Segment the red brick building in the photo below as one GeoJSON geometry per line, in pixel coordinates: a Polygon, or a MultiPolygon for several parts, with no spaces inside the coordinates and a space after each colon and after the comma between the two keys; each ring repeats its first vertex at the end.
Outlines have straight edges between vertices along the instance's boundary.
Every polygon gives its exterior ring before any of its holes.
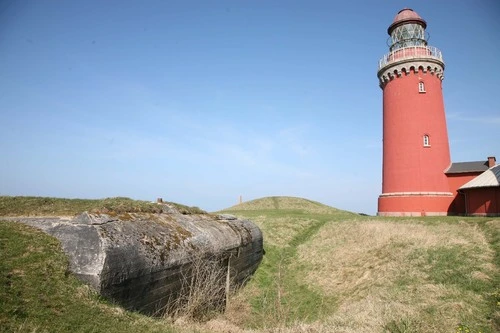
{"type": "MultiPolygon", "coordinates": [[[[442,89],[442,83],[445,67],[441,50],[427,44],[426,31],[427,24],[413,9],[402,9],[388,28],[389,40],[389,52],[379,62],[378,72],[379,84],[383,91],[383,171],[382,192],[378,201],[378,214],[386,216],[412,216],[466,214],[475,211],[476,201],[470,203],[472,196],[475,201],[481,191],[478,200],[493,202],[487,197],[497,192],[474,186],[474,190],[460,187],[487,171],[495,165],[495,157],[489,157],[488,161],[451,163],[442,89]],[[468,197],[466,193],[474,191],[474,195],[468,197]]],[[[500,214],[500,208],[496,204],[490,204],[485,211],[489,215],[500,214]]]]}
{"type": "Polygon", "coordinates": [[[464,198],[466,215],[485,216],[500,216],[500,165],[495,165],[486,171],[463,185],[458,189],[459,195],[464,198]]]}

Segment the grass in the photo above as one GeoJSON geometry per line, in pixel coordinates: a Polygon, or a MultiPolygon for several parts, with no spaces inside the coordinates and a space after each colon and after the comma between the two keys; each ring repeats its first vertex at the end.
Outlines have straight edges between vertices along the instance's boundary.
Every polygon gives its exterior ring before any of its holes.
{"type": "MultiPolygon", "coordinates": [[[[263,230],[266,253],[263,262],[249,283],[235,296],[231,298],[225,314],[219,315],[204,323],[179,322],[173,324],[127,312],[102,300],[77,281],[66,271],[67,263],[55,240],[33,229],[10,222],[0,222],[0,331],[63,332],[67,331],[110,332],[277,332],[382,332],[387,333],[414,332],[487,333],[500,332],[500,219],[452,217],[399,218],[366,217],[333,208],[312,201],[288,197],[271,197],[238,205],[224,211],[254,221],[263,230]]],[[[9,208],[11,212],[30,213],[28,208],[9,208]]],[[[44,215],[47,210],[37,209],[36,215],[44,215]]],[[[102,201],[93,207],[103,207],[102,201]]]]}
{"type": "Polygon", "coordinates": [[[499,332],[500,303],[499,292],[500,219],[454,217],[432,217],[412,219],[368,217],[319,206],[306,201],[300,207],[300,199],[264,198],[229,209],[233,214],[253,220],[262,228],[264,236],[266,256],[253,280],[244,292],[253,313],[240,325],[273,331],[298,332],[309,331],[330,332],[453,332],[464,326],[472,332],[499,332]]]}
{"type": "Polygon", "coordinates": [[[297,254],[296,246],[306,239],[311,231],[320,227],[323,221],[315,221],[294,236],[287,247],[266,246],[266,255],[259,272],[253,280],[253,284],[260,292],[251,299],[251,303],[254,309],[252,327],[259,327],[266,325],[290,324],[294,321],[312,321],[319,318],[326,305],[335,305],[335,297],[324,297],[319,291],[309,288],[301,279],[300,270],[290,270],[291,265],[297,254]]]}
{"type": "MultiPolygon", "coordinates": [[[[162,212],[162,206],[157,204],[146,201],[136,200],[124,197],[120,197],[100,199],[72,199],[41,197],[15,196],[0,196],[0,216],[71,216],[79,214],[85,211],[96,213],[114,213],[118,214],[125,213],[158,213],[162,212]]],[[[181,214],[202,214],[206,212],[197,207],[192,207],[170,202],[164,203],[174,206],[181,214]]]]}
{"type": "Polygon", "coordinates": [[[257,224],[263,232],[265,241],[264,245],[266,254],[256,274],[243,293],[250,305],[251,311],[243,324],[253,329],[262,329],[268,327],[285,327],[297,322],[303,322],[307,323],[319,320],[327,313],[336,309],[336,297],[331,295],[325,295],[317,288],[309,286],[303,279],[304,267],[295,267],[294,264],[297,260],[299,246],[307,241],[330,220],[334,219],[351,218],[358,215],[323,205],[313,201],[291,197],[271,197],[253,201],[232,207],[225,211],[251,220],[257,224]]]}
{"type": "Polygon", "coordinates": [[[475,331],[494,332],[497,326],[492,319],[499,309],[489,300],[498,285],[498,266],[494,265],[495,251],[486,238],[484,231],[473,218],[459,224],[455,222],[448,223],[446,218],[441,218],[441,223],[428,223],[424,220],[392,221],[385,219],[372,219],[332,223],[322,228],[320,232],[300,249],[300,262],[310,268],[305,278],[312,285],[318,286],[327,294],[338,295],[339,308],[325,321],[337,328],[348,332],[363,331],[377,332],[383,329],[390,332],[451,331],[460,324],[466,324],[475,331]]]}

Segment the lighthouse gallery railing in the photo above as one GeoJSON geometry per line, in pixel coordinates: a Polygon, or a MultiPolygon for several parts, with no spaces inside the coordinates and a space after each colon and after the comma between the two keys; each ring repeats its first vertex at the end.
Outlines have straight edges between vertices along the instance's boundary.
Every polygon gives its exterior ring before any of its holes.
{"type": "Polygon", "coordinates": [[[408,47],[400,48],[389,53],[385,55],[379,60],[379,64],[378,68],[379,70],[389,64],[402,60],[406,59],[421,58],[433,58],[442,62],[443,62],[442,52],[438,48],[431,46],[412,46],[408,47]]]}

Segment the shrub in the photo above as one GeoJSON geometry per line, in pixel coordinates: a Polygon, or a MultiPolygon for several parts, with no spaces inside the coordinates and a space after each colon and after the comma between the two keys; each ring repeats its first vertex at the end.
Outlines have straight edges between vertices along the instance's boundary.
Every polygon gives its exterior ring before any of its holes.
{"type": "Polygon", "coordinates": [[[175,320],[181,318],[190,321],[206,321],[225,310],[228,291],[232,289],[232,284],[229,276],[228,261],[218,256],[196,256],[189,266],[182,274],[181,288],[174,301],[170,302],[164,310],[164,316],[175,320]]]}

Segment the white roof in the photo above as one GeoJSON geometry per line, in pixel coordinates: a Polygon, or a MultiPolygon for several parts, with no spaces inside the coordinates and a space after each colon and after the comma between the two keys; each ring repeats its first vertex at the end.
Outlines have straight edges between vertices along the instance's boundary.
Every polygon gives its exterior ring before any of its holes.
{"type": "Polygon", "coordinates": [[[470,181],[460,187],[459,189],[463,189],[483,187],[495,187],[500,186],[500,164],[497,164],[484,172],[470,181]]]}

